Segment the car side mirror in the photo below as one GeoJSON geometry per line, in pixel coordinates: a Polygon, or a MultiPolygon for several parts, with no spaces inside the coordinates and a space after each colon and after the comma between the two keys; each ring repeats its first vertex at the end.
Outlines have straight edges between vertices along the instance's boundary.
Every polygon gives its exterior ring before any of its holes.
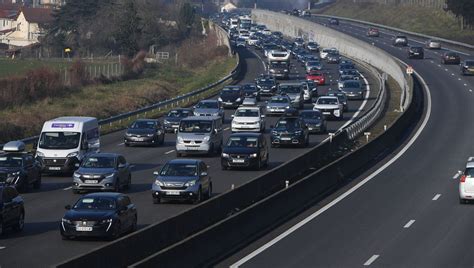
{"type": "Polygon", "coordinates": [[[231,118],[234,118],[235,116],[236,115],[231,115],[231,118]]]}
{"type": "Polygon", "coordinates": [[[36,150],[38,146],[38,142],[34,142],[32,146],[34,151],[35,150],[36,150]]]}
{"type": "Polygon", "coordinates": [[[89,144],[86,142],[82,144],[81,149],[84,150],[89,150],[89,144]]]}
{"type": "Polygon", "coordinates": [[[65,208],[66,210],[70,210],[71,209],[71,205],[66,205],[65,208]]]}
{"type": "Polygon", "coordinates": [[[122,169],[126,167],[126,164],[119,164],[118,167],[120,169],[122,169]]]}
{"type": "Polygon", "coordinates": [[[207,172],[203,172],[202,171],[201,176],[207,176],[209,174],[207,172]]]}
{"type": "Polygon", "coordinates": [[[153,175],[158,176],[159,174],[159,172],[158,171],[154,171],[153,174],[153,175]]]}

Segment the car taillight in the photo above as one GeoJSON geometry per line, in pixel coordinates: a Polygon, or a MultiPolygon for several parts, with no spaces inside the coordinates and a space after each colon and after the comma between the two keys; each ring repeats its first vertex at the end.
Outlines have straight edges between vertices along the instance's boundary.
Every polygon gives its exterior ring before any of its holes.
{"type": "Polygon", "coordinates": [[[460,182],[465,182],[466,178],[466,175],[462,175],[460,179],[460,182]]]}

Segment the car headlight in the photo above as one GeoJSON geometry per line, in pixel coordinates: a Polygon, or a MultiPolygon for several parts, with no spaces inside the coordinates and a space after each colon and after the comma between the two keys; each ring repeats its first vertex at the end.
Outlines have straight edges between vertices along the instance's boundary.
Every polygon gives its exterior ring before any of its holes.
{"type": "Polygon", "coordinates": [[[99,224],[104,224],[113,222],[113,219],[111,218],[107,219],[104,219],[99,221],[99,224]]]}
{"type": "Polygon", "coordinates": [[[185,186],[190,187],[195,185],[196,183],[196,181],[194,180],[192,181],[190,181],[185,184],[185,186]]]}
{"type": "Polygon", "coordinates": [[[197,112],[193,112],[194,114],[194,116],[199,116],[199,113],[197,112]]]}
{"type": "Polygon", "coordinates": [[[336,116],[340,116],[340,110],[338,109],[336,110],[334,110],[334,115],[336,116]]]}
{"type": "Polygon", "coordinates": [[[115,173],[108,173],[110,174],[105,174],[105,178],[108,179],[110,179],[114,177],[115,175],[115,173]]]}
{"type": "Polygon", "coordinates": [[[220,97],[218,97],[218,101],[222,102],[222,98],[220,97]]]}
{"type": "Polygon", "coordinates": [[[284,69],[285,74],[286,73],[290,71],[288,69],[284,69]]]}
{"type": "Polygon", "coordinates": [[[39,151],[37,151],[36,154],[37,157],[44,157],[44,153],[43,153],[39,151]]]}
{"type": "Polygon", "coordinates": [[[279,132],[275,131],[270,132],[273,134],[271,135],[278,135],[278,133],[279,132]]]}
{"type": "Polygon", "coordinates": [[[271,107],[270,106],[266,106],[266,109],[271,109],[271,107]]]}
{"type": "Polygon", "coordinates": [[[70,158],[78,156],[78,152],[73,152],[71,153],[70,153],[65,157],[70,158]]]}
{"type": "Polygon", "coordinates": [[[62,222],[68,224],[72,224],[72,223],[69,219],[63,218],[62,217],[62,222]]]}
{"type": "Polygon", "coordinates": [[[76,178],[80,178],[81,176],[81,174],[76,172],[74,172],[73,177],[76,178]]]}
{"type": "Polygon", "coordinates": [[[240,102],[241,100],[241,98],[238,98],[237,97],[236,102],[240,102]]]}
{"type": "Polygon", "coordinates": [[[269,73],[275,73],[275,70],[273,69],[268,70],[271,72],[269,73]]]}
{"type": "Polygon", "coordinates": [[[132,134],[127,132],[124,134],[128,137],[132,136],[132,134]]]}
{"type": "Polygon", "coordinates": [[[256,158],[257,157],[257,153],[252,153],[254,154],[250,154],[250,158],[256,158]]]}
{"type": "Polygon", "coordinates": [[[258,94],[258,92],[255,92],[254,91],[253,96],[257,96],[258,94]]]}
{"type": "Polygon", "coordinates": [[[284,107],[287,109],[288,109],[291,107],[289,106],[284,107]]]}
{"type": "Polygon", "coordinates": [[[219,116],[219,112],[215,113],[213,113],[212,116],[219,116]]]}
{"type": "Polygon", "coordinates": [[[183,138],[178,136],[177,139],[177,143],[184,143],[184,142],[183,138]]]}
{"type": "Polygon", "coordinates": [[[15,180],[17,180],[20,174],[20,171],[16,172],[15,172],[8,174],[6,181],[8,183],[14,183],[15,180]]]}
{"type": "Polygon", "coordinates": [[[276,87],[277,86],[272,86],[271,89],[275,89],[276,87]]]}
{"type": "Polygon", "coordinates": [[[301,135],[302,133],[302,131],[295,131],[295,133],[293,134],[297,135],[301,135]]]}
{"type": "Polygon", "coordinates": [[[164,183],[157,179],[156,178],[155,183],[156,185],[160,186],[164,186],[164,183]]]}
{"type": "Polygon", "coordinates": [[[226,153],[222,153],[222,155],[221,156],[225,158],[228,158],[229,156],[230,155],[226,153]]]}
{"type": "Polygon", "coordinates": [[[167,120],[164,120],[164,124],[167,125],[171,123],[167,120]]]}
{"type": "Polygon", "coordinates": [[[209,136],[205,136],[203,139],[204,142],[206,142],[210,140],[210,137],[209,136]]]}
{"type": "Polygon", "coordinates": [[[153,137],[155,135],[153,134],[147,134],[148,137],[153,137]]]}

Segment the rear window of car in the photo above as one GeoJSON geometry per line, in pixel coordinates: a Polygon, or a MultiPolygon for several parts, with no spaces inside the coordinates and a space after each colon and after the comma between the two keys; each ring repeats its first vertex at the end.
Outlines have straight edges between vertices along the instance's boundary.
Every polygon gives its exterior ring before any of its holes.
{"type": "Polygon", "coordinates": [[[474,168],[467,168],[464,173],[464,175],[468,176],[469,177],[474,177],[474,168]]]}
{"type": "Polygon", "coordinates": [[[465,65],[470,66],[470,67],[474,66],[474,61],[465,61],[465,65]]]}

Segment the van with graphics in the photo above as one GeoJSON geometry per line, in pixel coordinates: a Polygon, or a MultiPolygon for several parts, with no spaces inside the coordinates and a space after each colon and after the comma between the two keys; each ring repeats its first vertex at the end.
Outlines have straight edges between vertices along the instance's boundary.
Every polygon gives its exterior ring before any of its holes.
{"type": "Polygon", "coordinates": [[[98,119],[91,117],[60,117],[44,123],[39,139],[37,143],[36,157],[41,164],[43,172],[50,173],[69,173],[75,170],[76,163],[80,163],[86,154],[100,151],[100,137],[98,119]]]}

